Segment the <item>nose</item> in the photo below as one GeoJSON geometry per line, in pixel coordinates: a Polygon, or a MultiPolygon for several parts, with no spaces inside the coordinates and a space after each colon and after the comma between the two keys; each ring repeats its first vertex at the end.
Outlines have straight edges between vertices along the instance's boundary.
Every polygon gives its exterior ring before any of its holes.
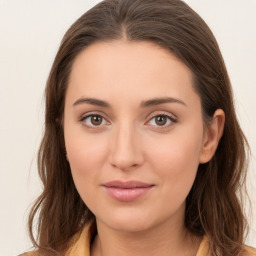
{"type": "Polygon", "coordinates": [[[140,137],[134,126],[122,125],[116,129],[113,133],[111,144],[110,162],[112,166],[121,170],[126,171],[132,169],[141,165],[144,161],[142,149],[141,144],[139,138],[140,137]]]}

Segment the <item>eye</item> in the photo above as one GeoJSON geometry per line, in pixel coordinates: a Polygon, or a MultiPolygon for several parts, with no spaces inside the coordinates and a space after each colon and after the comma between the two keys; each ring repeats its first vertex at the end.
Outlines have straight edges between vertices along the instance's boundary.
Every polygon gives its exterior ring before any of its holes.
{"type": "Polygon", "coordinates": [[[162,115],[157,115],[150,119],[148,123],[153,126],[166,127],[167,127],[173,123],[177,121],[172,117],[169,116],[165,114],[160,114],[162,115]]]}
{"type": "Polygon", "coordinates": [[[102,116],[98,115],[90,115],[82,117],[80,121],[86,126],[89,127],[97,127],[107,124],[107,122],[102,116]]]}

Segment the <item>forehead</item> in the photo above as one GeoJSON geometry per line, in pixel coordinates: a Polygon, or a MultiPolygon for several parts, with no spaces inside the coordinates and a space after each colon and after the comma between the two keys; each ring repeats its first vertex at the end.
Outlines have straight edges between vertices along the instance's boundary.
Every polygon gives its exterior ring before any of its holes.
{"type": "Polygon", "coordinates": [[[73,97],[88,96],[104,98],[115,96],[120,99],[141,100],[142,97],[146,98],[161,97],[166,96],[184,98],[188,100],[191,98],[191,93],[198,97],[195,93],[193,87],[193,75],[189,68],[178,59],[169,51],[149,42],[109,41],[111,42],[99,42],[92,45],[82,51],[76,58],[73,64],[69,82],[68,93],[72,93],[73,97]]]}

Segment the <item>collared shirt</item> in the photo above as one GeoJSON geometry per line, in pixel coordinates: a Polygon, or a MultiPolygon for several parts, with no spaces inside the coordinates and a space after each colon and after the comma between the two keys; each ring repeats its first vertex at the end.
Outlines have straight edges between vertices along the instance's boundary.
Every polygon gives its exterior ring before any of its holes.
{"type": "MultiPolygon", "coordinates": [[[[90,248],[91,234],[90,227],[89,225],[85,227],[81,233],[76,235],[73,239],[77,241],[76,242],[72,244],[72,245],[65,255],[66,256],[90,256],[90,248]]],[[[196,256],[210,256],[209,252],[208,251],[209,247],[208,244],[208,240],[206,236],[204,236],[202,241],[200,245],[197,253],[196,256]]]]}
{"type": "MultiPolygon", "coordinates": [[[[92,230],[90,230],[91,226],[87,225],[82,231],[81,233],[76,235],[73,239],[73,241],[74,241],[69,249],[65,255],[66,256],[90,256],[90,246],[91,242],[92,230]]],[[[196,256],[211,256],[210,252],[209,251],[209,241],[207,237],[208,236],[204,236],[201,242],[198,250],[196,256]]],[[[242,255],[245,256],[256,256],[256,249],[254,249],[250,247],[246,247],[246,252],[242,255]]]]}
{"type": "MultiPolygon", "coordinates": [[[[70,241],[69,249],[68,250],[65,254],[65,256],[90,256],[90,249],[91,241],[93,230],[93,226],[89,224],[84,227],[83,230],[74,235],[74,236],[70,241]]],[[[209,241],[207,237],[208,236],[204,236],[201,242],[197,253],[196,256],[211,256],[210,252],[209,251],[209,241]]],[[[256,256],[256,249],[249,247],[245,247],[245,252],[240,256],[256,256]]],[[[24,256],[37,256],[37,252],[32,252],[24,254],[24,256]]]]}

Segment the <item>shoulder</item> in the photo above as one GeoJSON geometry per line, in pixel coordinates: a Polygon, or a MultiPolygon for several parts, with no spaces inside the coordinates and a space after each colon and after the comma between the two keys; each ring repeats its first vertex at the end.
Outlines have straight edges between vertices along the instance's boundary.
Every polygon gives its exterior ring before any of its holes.
{"type": "MultiPolygon", "coordinates": [[[[203,238],[201,243],[197,254],[195,255],[198,256],[212,256],[212,255],[210,251],[210,243],[208,237],[205,235],[203,238]]],[[[243,256],[256,256],[256,248],[255,248],[248,246],[245,245],[242,250],[242,252],[238,255],[243,256]]]]}
{"type": "Polygon", "coordinates": [[[35,251],[31,251],[17,255],[20,256],[55,256],[58,254],[54,253],[44,252],[45,253],[41,252],[37,251],[39,250],[33,250],[35,251]]]}
{"type": "Polygon", "coordinates": [[[19,256],[39,256],[39,254],[35,251],[30,251],[32,252],[28,252],[21,254],[17,255],[19,256]]]}
{"type": "Polygon", "coordinates": [[[250,247],[251,246],[246,246],[244,247],[244,251],[242,255],[243,256],[256,256],[256,248],[250,247]]]}

